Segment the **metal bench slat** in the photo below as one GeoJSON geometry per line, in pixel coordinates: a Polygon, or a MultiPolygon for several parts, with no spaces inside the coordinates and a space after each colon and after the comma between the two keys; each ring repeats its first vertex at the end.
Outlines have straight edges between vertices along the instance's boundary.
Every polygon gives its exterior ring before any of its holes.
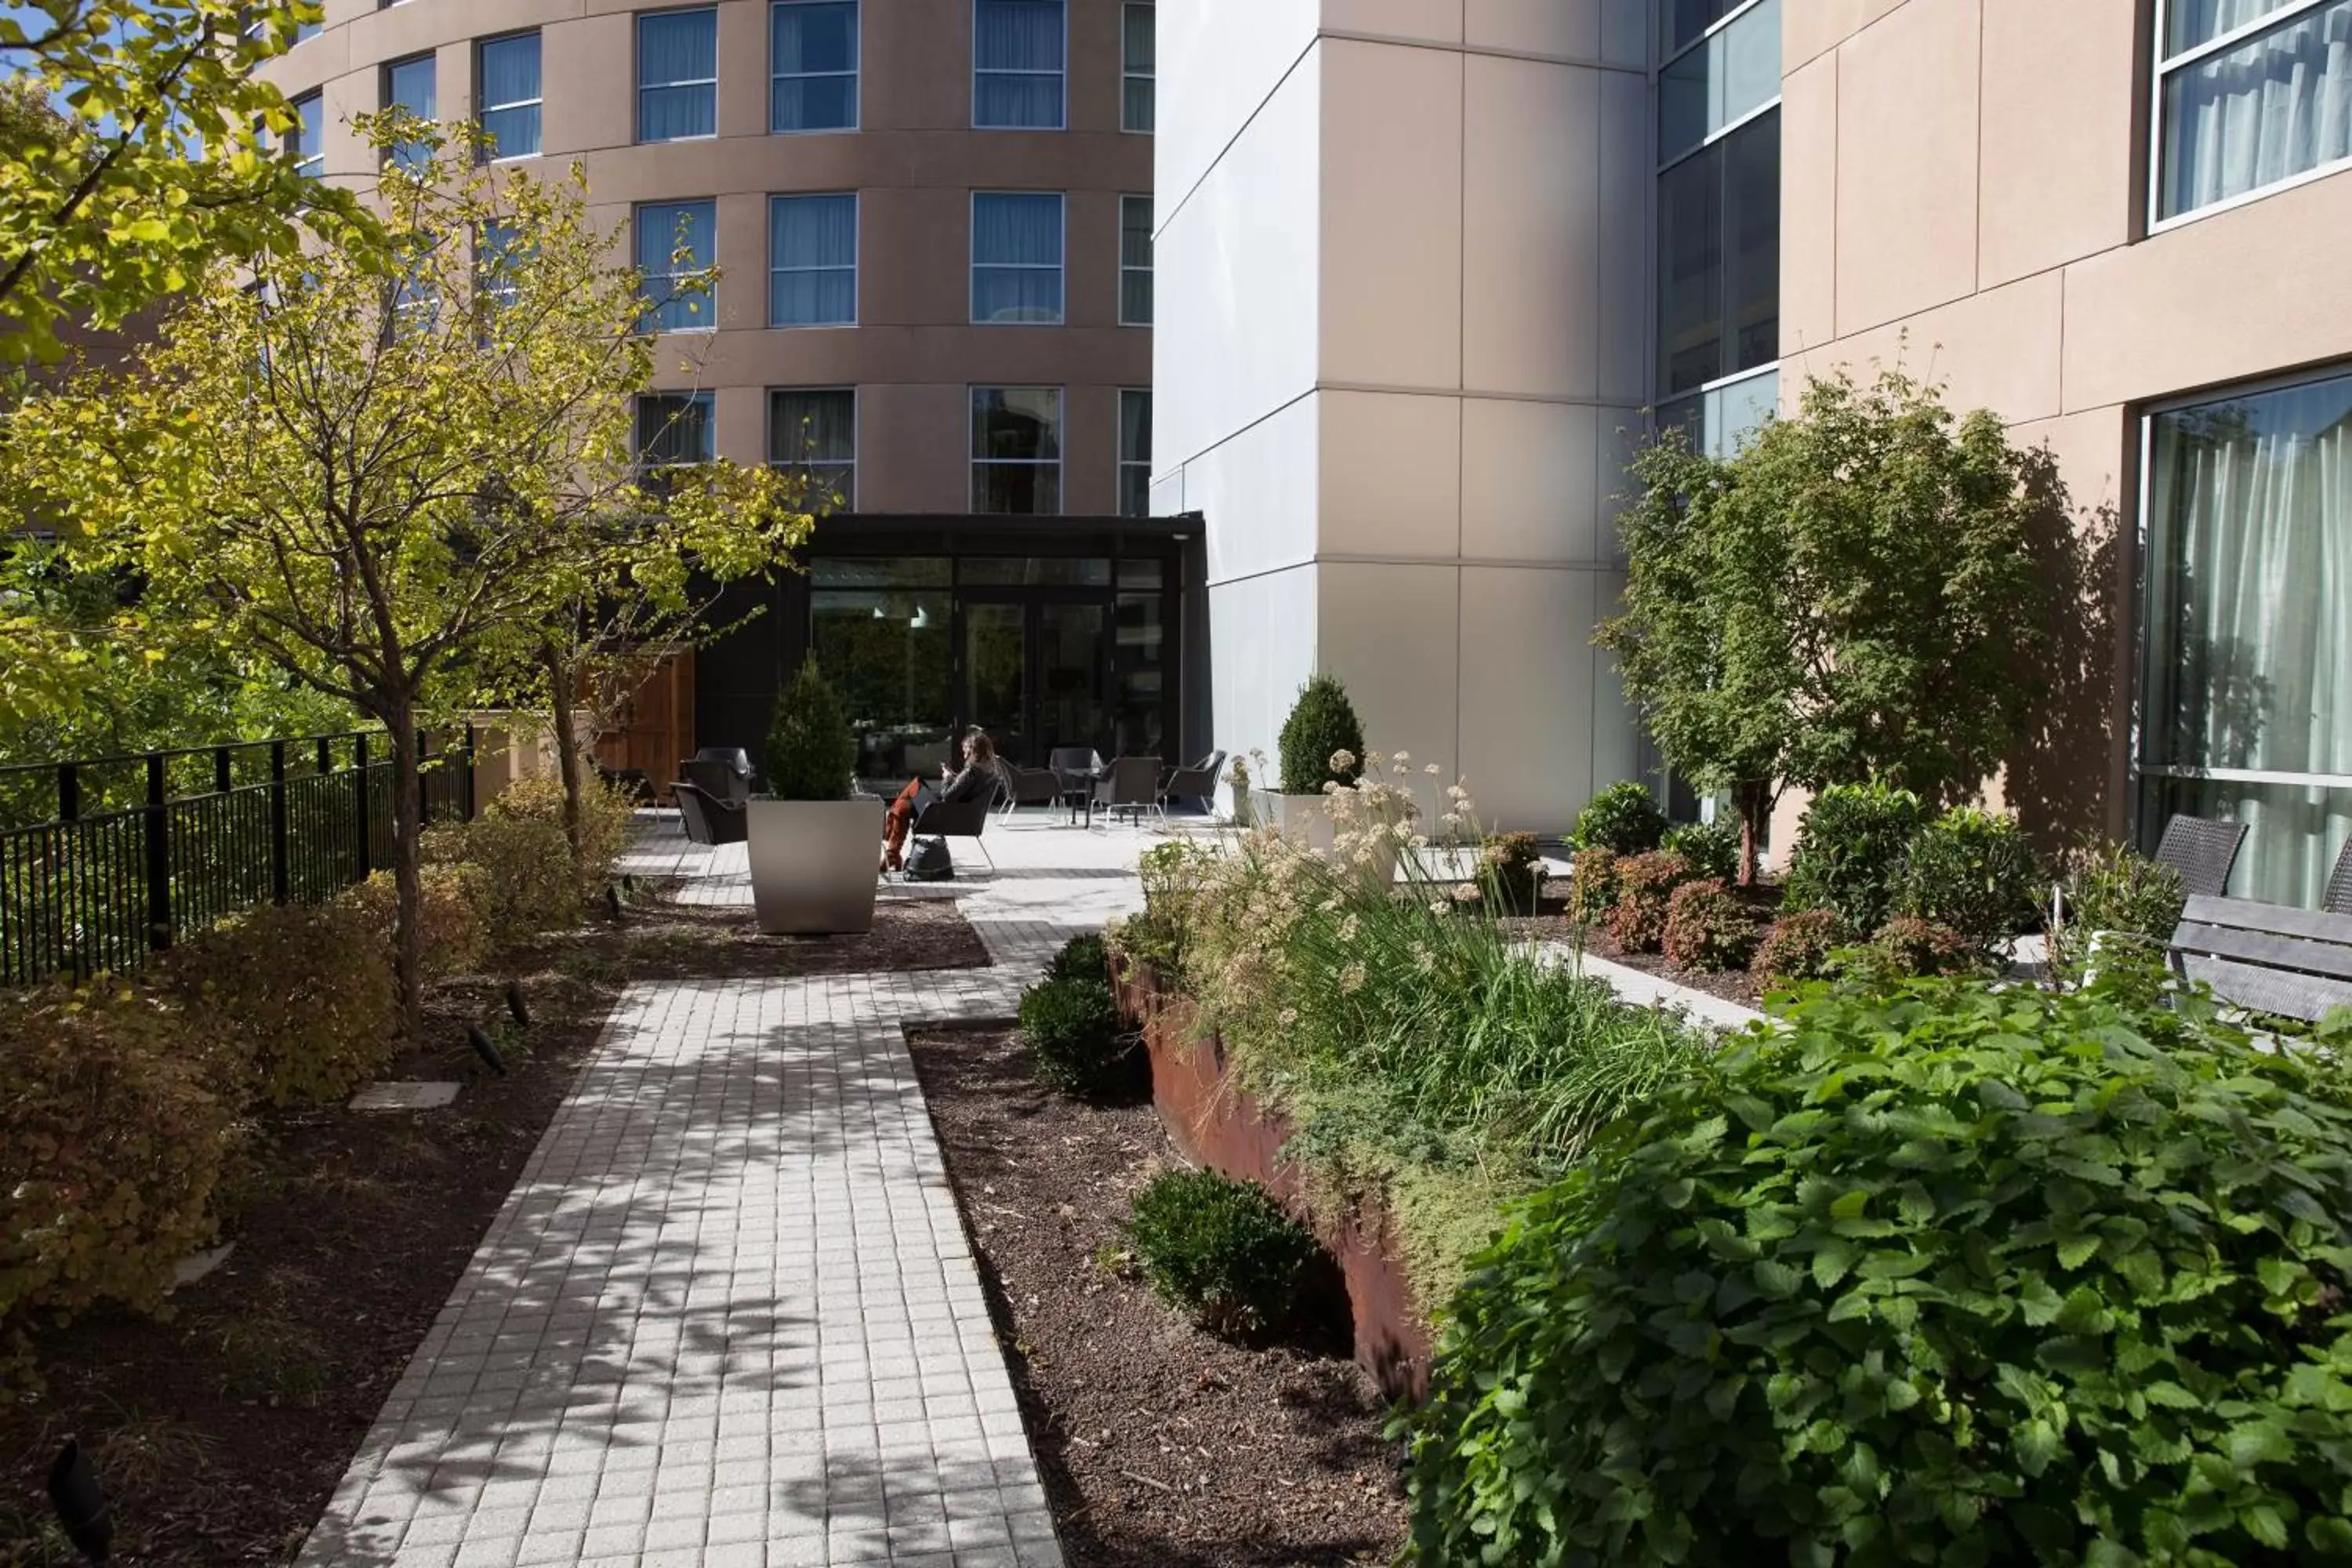
{"type": "Polygon", "coordinates": [[[2352,948],[2250,930],[2223,928],[2185,921],[2174,934],[2170,945],[2177,951],[2240,960],[2276,970],[2352,980],[2352,948]]]}
{"type": "Polygon", "coordinates": [[[2352,983],[2261,967],[2191,952],[2179,955],[2180,971],[2189,980],[2207,983],[2221,999],[2241,1007],[2316,1022],[2336,1005],[2352,1005],[2352,983]]]}
{"type": "Polygon", "coordinates": [[[2186,901],[2183,922],[2279,934],[2352,946],[2352,917],[2234,899],[2192,896],[2186,901]]]}

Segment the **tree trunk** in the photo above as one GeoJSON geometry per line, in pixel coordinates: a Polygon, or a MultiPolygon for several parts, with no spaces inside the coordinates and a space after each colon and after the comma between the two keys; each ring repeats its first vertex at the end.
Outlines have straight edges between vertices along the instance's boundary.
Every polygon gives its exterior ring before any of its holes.
{"type": "Polygon", "coordinates": [[[404,693],[392,703],[386,720],[394,756],[393,841],[396,909],[394,963],[404,1033],[412,1041],[422,1037],[423,943],[420,837],[424,820],[417,731],[413,700],[404,693]]]}
{"type": "Polygon", "coordinates": [[[1740,887],[1753,886],[1757,880],[1761,841],[1768,824],[1770,808],[1770,791],[1762,781],[1747,781],[1734,784],[1731,792],[1740,820],[1740,846],[1738,880],[1740,887]]]}
{"type": "Polygon", "coordinates": [[[550,704],[564,795],[562,822],[577,875],[584,875],[585,851],[583,823],[583,764],[576,731],[575,671],[557,649],[548,648],[544,661],[548,674],[550,704]]]}

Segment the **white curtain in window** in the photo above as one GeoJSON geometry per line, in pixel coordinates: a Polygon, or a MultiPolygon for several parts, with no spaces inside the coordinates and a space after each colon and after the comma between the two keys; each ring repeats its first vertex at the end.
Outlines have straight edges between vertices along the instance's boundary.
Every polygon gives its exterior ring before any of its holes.
{"type": "Polygon", "coordinates": [[[2174,56],[2295,4],[2297,0],[2172,0],[2168,10],[2168,37],[2164,53],[2174,56]]]}
{"type": "Polygon", "coordinates": [[[535,33],[486,42],[481,50],[482,129],[492,138],[494,156],[511,157],[537,154],[541,144],[541,58],[539,36],[535,33]]]}
{"type": "Polygon", "coordinates": [[[717,63],[716,14],[710,10],[641,16],[638,26],[639,140],[647,142],[714,135],[717,63]]]}
{"type": "Polygon", "coordinates": [[[780,326],[847,323],[855,321],[857,237],[857,201],[854,194],[776,198],[772,205],[772,323],[780,326]]]}
{"type": "Polygon", "coordinates": [[[972,315],[975,321],[1008,323],[1058,323],[1063,314],[1063,203],[1059,195],[1026,194],[978,195],[973,201],[973,241],[972,315]]]}
{"type": "Polygon", "coordinates": [[[714,256],[715,214],[710,202],[647,205],[637,210],[636,257],[648,304],[647,326],[659,331],[706,329],[715,324],[714,291],[708,288],[680,297],[673,281],[679,276],[708,270],[714,256]]]}
{"type": "Polygon", "coordinates": [[[2164,216],[2188,212],[2352,155],[2352,0],[2341,0],[2165,78],[2164,216]]]}
{"type": "MultiPolygon", "coordinates": [[[[2154,459],[2158,569],[2168,576],[2157,589],[2168,668],[2150,672],[2158,693],[2169,687],[2168,711],[2149,713],[2155,763],[2352,777],[2352,378],[2303,385],[2158,417],[2154,459]]],[[[2252,826],[2233,888],[2273,902],[2315,904],[2350,821],[2352,789],[2212,782],[2198,786],[2216,815],[2235,815],[2252,826]]]]}
{"type": "Polygon", "coordinates": [[[1059,128],[1063,121],[1065,15],[1063,0],[978,0],[974,39],[974,121],[982,127],[1059,128]]]}
{"type": "Polygon", "coordinates": [[[782,132],[853,128],[857,120],[858,11],[854,0],[821,3],[816,0],[793,0],[773,5],[772,16],[772,130],[782,132]]]}

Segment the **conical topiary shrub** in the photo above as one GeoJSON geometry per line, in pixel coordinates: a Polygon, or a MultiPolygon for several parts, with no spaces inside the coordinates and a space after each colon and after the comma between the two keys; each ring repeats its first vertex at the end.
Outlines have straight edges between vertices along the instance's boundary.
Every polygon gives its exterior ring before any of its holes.
{"type": "Polygon", "coordinates": [[[814,658],[807,658],[778,700],[766,749],[767,784],[774,798],[790,801],[825,801],[847,798],[856,759],[856,739],[838,693],[823,676],[814,658]]]}
{"type": "Polygon", "coordinates": [[[1351,786],[1360,776],[1364,749],[1362,726],[1339,680],[1327,674],[1318,674],[1302,688],[1279,735],[1281,789],[1286,795],[1322,794],[1327,781],[1351,786]],[[1346,767],[1334,767],[1331,759],[1343,752],[1349,760],[1346,767]]]}

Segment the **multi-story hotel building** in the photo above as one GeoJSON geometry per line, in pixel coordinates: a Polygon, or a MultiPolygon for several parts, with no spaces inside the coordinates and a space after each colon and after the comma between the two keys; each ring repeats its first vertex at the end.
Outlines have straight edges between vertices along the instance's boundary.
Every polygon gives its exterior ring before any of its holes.
{"type": "Polygon", "coordinates": [[[1154,6],[1146,0],[731,0],[663,7],[587,0],[326,0],[326,20],[270,68],[302,116],[300,160],[325,178],[371,178],[372,154],[349,121],[393,104],[488,130],[500,160],[585,173],[594,215],[646,275],[662,390],[637,411],[649,462],[709,456],[812,467],[845,500],[821,525],[806,565],[751,595],[768,611],[693,658],[692,676],[657,683],[662,742],[758,746],[779,679],[812,648],[845,689],[864,733],[863,769],[877,780],[935,771],[955,724],[982,723],[1024,759],[1063,742],[1176,756],[1181,736],[1188,523],[1149,518],[1154,6]],[[696,302],[663,297],[681,238],[695,265],[720,269],[714,296],[696,302]]]}

